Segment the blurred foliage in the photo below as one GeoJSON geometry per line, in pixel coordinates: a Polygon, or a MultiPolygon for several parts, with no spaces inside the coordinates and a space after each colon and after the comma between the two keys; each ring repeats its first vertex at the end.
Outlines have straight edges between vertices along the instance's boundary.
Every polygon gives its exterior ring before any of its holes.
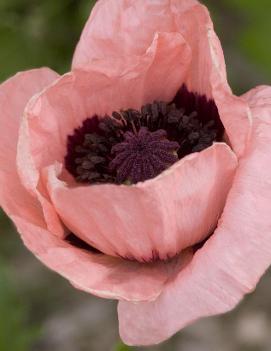
{"type": "Polygon", "coordinates": [[[132,351],[134,348],[129,347],[123,344],[124,343],[119,343],[119,345],[117,346],[115,351],[132,351]]]}
{"type": "Polygon", "coordinates": [[[242,17],[243,23],[242,27],[239,33],[236,33],[236,44],[247,56],[251,60],[263,68],[268,76],[269,81],[271,81],[271,47],[270,43],[271,27],[271,0],[259,0],[261,1],[253,0],[221,0],[231,10],[233,14],[239,13],[242,17]]]}
{"type": "Polygon", "coordinates": [[[48,66],[54,69],[60,73],[66,72],[69,68],[73,51],[79,38],[83,26],[88,16],[94,1],[88,0],[68,0],[62,1],[48,0],[44,1],[28,0],[0,0],[0,41],[1,45],[0,58],[0,80],[7,78],[7,76],[12,75],[17,71],[35,67],[48,66]]]}
{"type": "Polygon", "coordinates": [[[27,309],[16,293],[13,285],[8,277],[8,273],[1,261],[0,264],[0,351],[28,351],[30,347],[37,338],[39,334],[38,328],[30,327],[27,320],[28,313],[27,309]]]}
{"type": "Polygon", "coordinates": [[[259,84],[270,84],[271,80],[271,66],[270,62],[271,52],[270,40],[271,26],[270,16],[271,10],[271,1],[267,0],[261,0],[260,2],[256,0],[202,0],[208,7],[211,12],[216,31],[222,43],[227,66],[228,76],[229,82],[235,93],[241,94],[259,84]]]}

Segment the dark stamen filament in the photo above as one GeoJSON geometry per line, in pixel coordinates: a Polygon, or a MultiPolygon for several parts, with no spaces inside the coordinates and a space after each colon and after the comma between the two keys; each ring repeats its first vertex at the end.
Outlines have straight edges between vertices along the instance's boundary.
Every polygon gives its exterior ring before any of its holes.
{"type": "Polygon", "coordinates": [[[122,183],[131,184],[154,178],[181,158],[193,152],[199,152],[212,145],[213,141],[222,141],[224,129],[219,117],[218,110],[213,100],[209,100],[204,96],[189,92],[184,85],[171,103],[157,102],[143,106],[140,111],[131,109],[115,112],[111,116],[99,117],[95,116],[84,121],[83,126],[75,130],[73,135],[68,137],[68,151],[65,161],[66,167],[77,181],[91,184],[114,183],[118,184],[122,183]]]}

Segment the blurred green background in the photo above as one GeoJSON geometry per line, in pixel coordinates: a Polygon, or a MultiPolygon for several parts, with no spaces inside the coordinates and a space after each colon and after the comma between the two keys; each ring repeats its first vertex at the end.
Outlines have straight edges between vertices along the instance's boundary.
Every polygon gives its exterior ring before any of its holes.
{"type": "MultiPolygon", "coordinates": [[[[114,345],[118,343],[117,323],[115,309],[115,302],[97,299],[75,290],[63,279],[43,267],[23,246],[12,225],[4,215],[0,214],[0,351],[107,351],[114,350],[114,345]]],[[[0,0],[0,81],[4,80],[18,71],[35,67],[48,66],[61,73],[68,71],[74,49],[94,1],[86,0],[0,0]]],[[[271,0],[205,0],[212,14],[217,32],[222,42],[226,59],[230,84],[237,95],[259,84],[270,84],[271,80],[271,0]]],[[[167,342],[159,346],[147,349],[154,351],[271,351],[271,293],[270,274],[268,271],[255,293],[247,298],[233,313],[199,322],[183,331],[167,342]]],[[[119,350],[126,350],[120,345],[119,350]]]]}

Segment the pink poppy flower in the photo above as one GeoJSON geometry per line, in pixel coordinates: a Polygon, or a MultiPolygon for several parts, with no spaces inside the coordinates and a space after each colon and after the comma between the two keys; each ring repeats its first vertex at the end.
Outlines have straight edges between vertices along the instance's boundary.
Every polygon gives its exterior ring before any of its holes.
{"type": "Polygon", "coordinates": [[[0,201],[2,207],[15,224],[25,244],[46,266],[64,276],[77,288],[101,297],[120,300],[118,309],[121,337],[128,345],[148,345],[162,342],[183,327],[199,318],[229,311],[248,293],[252,291],[271,261],[271,229],[270,208],[271,188],[269,163],[271,152],[271,88],[261,86],[240,97],[234,96],[227,83],[223,53],[206,8],[194,0],[100,0],[93,9],[74,55],[72,71],[61,77],[50,69],[42,68],[17,74],[0,86],[1,122],[0,137],[0,201]]]}

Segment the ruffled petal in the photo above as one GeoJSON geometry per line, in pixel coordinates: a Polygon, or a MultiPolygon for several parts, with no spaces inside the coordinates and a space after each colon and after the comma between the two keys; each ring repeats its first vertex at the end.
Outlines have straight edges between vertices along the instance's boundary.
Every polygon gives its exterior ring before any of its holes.
{"type": "MultiPolygon", "coordinates": [[[[25,244],[29,250],[33,252],[41,262],[70,281],[73,286],[86,292],[105,298],[129,300],[134,302],[154,300],[161,292],[165,283],[174,273],[176,269],[176,262],[165,264],[160,262],[153,264],[145,265],[135,262],[131,262],[107,256],[102,254],[90,252],[74,247],[64,240],[57,237],[45,229],[30,223],[21,218],[13,217],[14,220],[25,244]]],[[[187,251],[180,258],[181,262],[191,257],[191,252],[187,251]]]]}
{"type": "MultiPolygon", "coordinates": [[[[155,299],[160,293],[166,281],[175,270],[175,265],[159,263],[151,265],[145,265],[112,258],[79,249],[71,245],[67,241],[55,236],[55,232],[49,232],[43,216],[43,211],[38,200],[27,192],[27,190],[23,187],[17,174],[16,159],[18,133],[20,121],[25,105],[32,96],[54,81],[58,75],[52,71],[46,68],[20,73],[7,81],[0,86],[0,102],[1,108],[0,119],[1,127],[0,160],[1,164],[0,177],[0,199],[1,205],[14,222],[26,246],[47,266],[71,281],[74,286],[85,291],[102,297],[124,299],[135,301],[145,301],[155,299]]],[[[21,166],[27,167],[27,162],[21,166]]],[[[53,222],[53,216],[49,216],[53,222]]]]}
{"type": "Polygon", "coordinates": [[[180,33],[192,51],[192,59],[189,72],[182,83],[186,84],[191,91],[206,95],[214,99],[218,107],[222,121],[232,145],[238,155],[242,155],[246,146],[251,126],[251,121],[247,104],[233,95],[227,83],[225,61],[220,43],[213,29],[213,25],[207,9],[196,0],[160,0],[156,1],[150,0],[100,0],[96,4],[84,29],[73,58],[73,69],[80,69],[89,70],[93,67],[102,71],[112,71],[112,64],[122,72],[123,67],[146,53],[157,33],[180,33]]]}
{"type": "MultiPolygon", "coordinates": [[[[209,48],[208,52],[212,65],[209,70],[210,84],[210,95],[214,100],[218,108],[221,120],[225,128],[226,137],[236,154],[241,157],[245,152],[251,131],[252,125],[252,116],[247,102],[240,98],[232,94],[231,90],[225,78],[223,69],[220,68],[224,65],[224,59],[222,49],[219,41],[215,33],[212,29],[208,29],[207,33],[208,35],[208,41],[206,41],[206,47],[209,48]]],[[[205,61],[200,61],[200,71],[207,67],[205,61]]],[[[198,41],[203,43],[203,40],[198,41]]]]}
{"type": "Polygon", "coordinates": [[[121,0],[117,1],[111,0],[101,0],[96,3],[89,19],[85,26],[75,52],[73,60],[73,69],[86,69],[95,61],[113,59],[118,59],[129,56],[139,56],[144,55],[147,49],[151,44],[154,37],[154,33],[171,32],[175,32],[174,19],[170,11],[169,0],[152,1],[148,0],[121,0]]]}
{"type": "Polygon", "coordinates": [[[57,78],[57,74],[48,68],[43,68],[19,73],[5,82],[0,87],[0,121],[1,125],[0,132],[0,162],[1,166],[0,173],[0,204],[9,216],[19,216],[39,225],[43,225],[43,217],[41,209],[38,202],[30,195],[22,185],[18,176],[16,166],[16,152],[18,137],[18,131],[23,111],[27,103],[34,94],[38,93],[57,78]]]}
{"type": "Polygon", "coordinates": [[[152,44],[147,53],[133,62],[127,69],[111,77],[108,72],[101,73],[93,71],[85,72],[80,70],[65,75],[44,91],[31,100],[26,109],[19,138],[18,160],[19,170],[24,185],[35,193],[39,182],[39,172],[42,168],[53,164],[56,160],[62,164],[67,151],[67,136],[73,133],[74,129],[80,127],[84,120],[95,115],[104,116],[115,110],[130,108],[141,108],[145,103],[158,99],[165,100],[173,98],[177,89],[182,83],[186,75],[191,57],[188,47],[180,34],[174,33],[170,34],[156,34],[152,44]],[[176,61],[180,62],[178,67],[176,61]]]}
{"type": "Polygon", "coordinates": [[[178,254],[181,250],[200,242],[211,234],[215,228],[224,206],[227,194],[231,186],[237,163],[237,158],[226,144],[214,144],[213,147],[207,149],[200,153],[195,153],[185,158],[155,179],[132,186],[106,185],[99,185],[70,187],[58,179],[54,167],[50,167],[48,171],[48,189],[52,202],[65,225],[83,240],[109,255],[133,258],[143,262],[153,261],[158,258],[165,260],[178,254]]]}
{"type": "Polygon", "coordinates": [[[226,312],[236,306],[246,293],[253,291],[260,278],[271,263],[271,242],[270,238],[271,222],[270,212],[271,208],[270,156],[271,152],[271,87],[259,87],[245,95],[243,99],[249,103],[253,119],[253,129],[248,147],[239,167],[222,216],[217,229],[214,234],[201,249],[197,251],[189,265],[179,273],[176,279],[170,282],[155,302],[135,304],[120,302],[119,307],[120,332],[124,341],[128,344],[146,345],[158,343],[166,339],[185,326],[199,318],[226,312]]]}

